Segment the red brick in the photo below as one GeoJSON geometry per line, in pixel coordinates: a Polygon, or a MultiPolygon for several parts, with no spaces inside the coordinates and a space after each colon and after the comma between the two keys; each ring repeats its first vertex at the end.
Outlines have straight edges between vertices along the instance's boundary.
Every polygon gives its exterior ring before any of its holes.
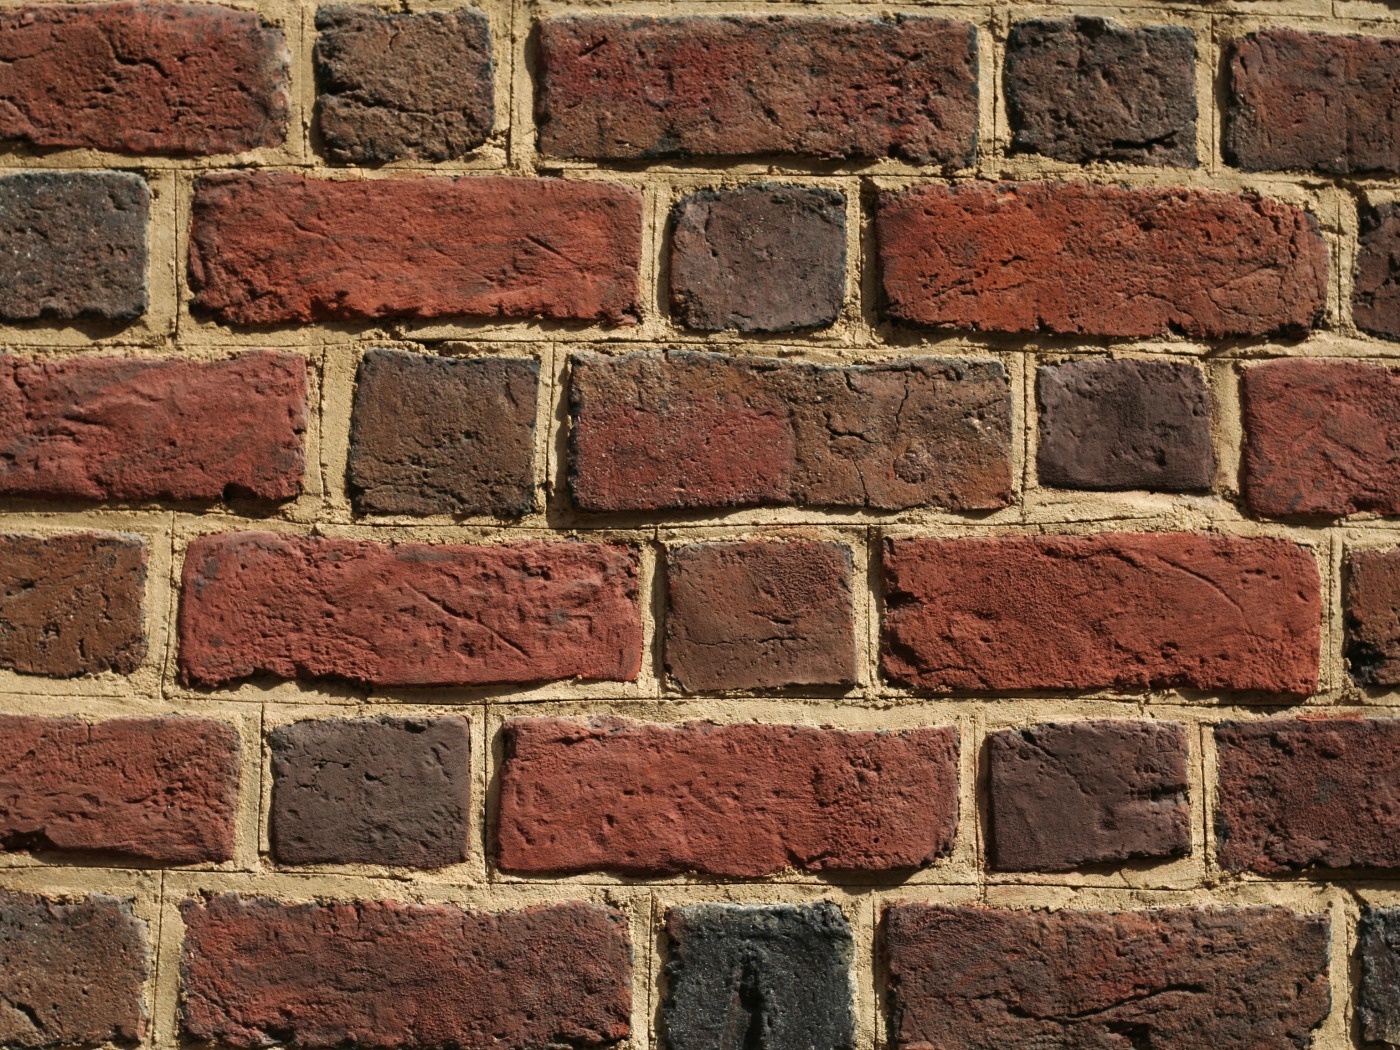
{"type": "Polygon", "coordinates": [[[183,959],[183,1030],[186,1037],[249,1050],[277,1043],[309,1048],[353,1046],[382,1048],[451,1047],[460,1050],[525,1050],[542,1047],[590,1048],[610,1045],[627,1038],[630,1029],[632,968],[625,916],[619,912],[579,902],[498,913],[471,912],[449,905],[367,901],[321,904],[285,904],[265,898],[244,899],[232,895],[181,904],[186,931],[183,959]]]}
{"type": "Polygon", "coordinates": [[[1353,681],[1362,686],[1400,686],[1400,550],[1352,550],[1348,554],[1346,584],[1344,592],[1345,628],[1344,652],[1353,681]]]}
{"type": "Polygon", "coordinates": [[[57,851],[111,855],[164,865],[224,861],[231,858],[239,781],[239,744],[237,730],[225,722],[185,716],[122,718],[89,724],[79,719],[0,715],[0,845],[9,850],[57,851]]]}
{"type": "Polygon", "coordinates": [[[304,474],[307,384],[305,360],[298,354],[253,351],[226,360],[201,362],[175,358],[82,357],[45,363],[8,356],[0,357],[0,494],[67,500],[216,500],[227,497],[290,498],[300,494],[304,474]]]}
{"type": "Polygon", "coordinates": [[[289,113],[288,69],[290,58],[281,29],[263,26],[257,13],[211,4],[151,3],[103,3],[99,4],[37,4],[0,13],[0,138],[20,139],[42,147],[74,147],[144,154],[224,155],[283,144],[289,113]]]}
{"type": "Polygon", "coordinates": [[[228,324],[253,325],[340,320],[530,317],[629,324],[637,321],[642,199],[637,189],[599,182],[499,177],[421,178],[343,182],[317,181],[286,173],[224,172],[203,176],[196,184],[190,247],[190,271],[196,306],[228,324]]]}
{"type": "Polygon", "coordinates": [[[1241,390],[1245,437],[1242,478],[1247,507],[1256,515],[1283,516],[1309,514],[1345,515],[1362,511],[1400,515],[1400,373],[1387,368],[1347,361],[1282,360],[1249,368],[1244,372],[1241,390]]]}
{"type": "Polygon", "coordinates": [[[1110,533],[1088,536],[891,540],[885,550],[886,610],[882,667],[897,684],[944,692],[1035,689],[1150,688],[1249,690],[1305,695],[1316,690],[1320,641],[1320,580],[1313,555],[1289,541],[1187,533],[1110,533]]]}
{"type": "Polygon", "coordinates": [[[1331,1007],[1328,971],[1330,924],[1326,915],[1299,916],[1284,908],[1183,908],[1127,912],[1061,910],[1053,913],[909,903],[885,911],[894,1046],[899,1050],[1005,1050],[1010,1047],[1169,1048],[1176,1050],[1305,1050],[1331,1007]]]}
{"type": "Polygon", "coordinates": [[[540,151],[555,156],[647,159],[666,156],[791,154],[831,158],[896,156],[917,164],[970,165],[975,152],[978,114],[976,30],[966,22],[901,16],[898,20],[753,16],[659,18],[629,15],[547,17],[539,22],[540,91],[536,108],[540,151]]]}
{"type": "Polygon", "coordinates": [[[292,678],[333,677],[380,686],[425,686],[531,682],[570,678],[632,681],[640,667],[642,638],[637,586],[637,554],[634,548],[602,544],[530,542],[498,546],[390,544],[253,531],[203,536],[191,542],[185,556],[179,622],[181,675],[186,683],[216,685],[260,673],[292,678]]]}
{"type": "Polygon", "coordinates": [[[893,320],[917,325],[999,331],[1133,337],[1159,336],[1171,332],[1208,339],[1306,332],[1322,314],[1327,294],[1328,250],[1312,217],[1297,209],[1257,195],[1157,187],[1128,189],[1075,182],[1043,183],[978,183],[957,186],[929,185],[883,195],[876,226],[886,314],[893,320]]]}
{"type": "Polygon", "coordinates": [[[923,867],[952,850],[958,823],[958,735],[953,727],[923,728],[896,733],[848,731],[789,725],[687,723],[673,726],[604,719],[585,722],[552,718],[520,718],[505,723],[498,834],[500,865],[504,870],[539,874],[609,871],[632,875],[663,875],[692,871],[713,876],[754,877],[793,868],[806,871],[885,871],[923,867]]]}

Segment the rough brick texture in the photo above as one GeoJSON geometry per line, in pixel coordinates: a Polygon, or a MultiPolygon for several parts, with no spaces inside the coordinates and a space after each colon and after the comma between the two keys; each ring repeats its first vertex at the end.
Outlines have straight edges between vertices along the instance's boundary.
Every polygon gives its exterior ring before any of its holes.
{"type": "Polygon", "coordinates": [[[572,411],[570,487],[575,505],[588,512],[768,504],[863,506],[887,510],[930,505],[966,510],[1004,507],[1011,501],[1010,394],[1005,372],[998,362],[913,357],[876,365],[839,367],[681,351],[630,354],[614,358],[583,352],[573,356],[570,394],[572,411]]]}
{"type": "Polygon", "coordinates": [[[852,999],[853,933],[840,907],[828,900],[809,904],[752,905],[707,903],[671,907],[665,920],[670,953],[666,963],[667,993],[662,1008],[668,1046],[675,1050],[749,1050],[759,1043],[767,1050],[850,1050],[855,1044],[855,1017],[852,999]]]}
{"type": "Polygon", "coordinates": [[[176,358],[81,357],[44,363],[0,355],[0,494],[64,500],[216,500],[227,497],[286,499],[300,494],[305,470],[304,434],[307,426],[307,382],[305,358],[297,354],[253,350],[222,361],[194,361],[176,358]]]}
{"type": "Polygon", "coordinates": [[[833,189],[793,185],[760,184],[731,191],[701,191],[686,198],[674,208],[670,266],[670,298],[672,318],[693,329],[780,332],[831,325],[841,312],[846,286],[846,197],[833,189]]]}
{"type": "Polygon", "coordinates": [[[1187,762],[1188,750],[1186,730],[1180,723],[1095,719],[999,731],[988,736],[989,800],[992,825],[990,860],[994,868],[1007,871],[1067,871],[1084,865],[1114,863],[1139,858],[1169,858],[1191,852],[1187,762]]]}
{"type": "Polygon", "coordinates": [[[281,1043],[320,1050],[351,1045],[378,1049],[452,1047],[462,1050],[533,1050],[540,1047],[569,1047],[579,1050],[615,1044],[629,1035],[632,972],[625,917],[619,912],[578,902],[499,913],[470,912],[448,905],[366,901],[325,904],[284,904],[264,898],[241,899],[232,895],[181,904],[186,931],[182,973],[184,993],[183,1034],[245,1050],[281,1043]]]}
{"type": "Polygon", "coordinates": [[[1211,489],[1215,465],[1211,442],[1210,399],[1201,370],[1191,363],[1129,359],[1074,361],[1038,369],[1037,388],[1040,410],[1037,469],[1040,485],[1071,489],[1189,491],[1211,489]]]}
{"type": "Polygon", "coordinates": [[[1271,719],[1219,725],[1215,732],[1219,777],[1216,825],[1220,864],[1227,869],[1276,874],[1311,868],[1400,868],[1400,814],[1390,800],[1395,796],[1395,767],[1400,758],[1400,720],[1271,719]]]}
{"type": "Polygon", "coordinates": [[[450,717],[408,719],[385,717],[376,719],[305,721],[276,729],[269,736],[274,784],[269,822],[274,858],[283,864],[379,864],[433,869],[466,860],[468,850],[471,785],[470,724],[466,718],[450,717]]]}
{"type": "Polygon", "coordinates": [[[886,910],[886,937],[893,1009],[892,1035],[899,1050],[1002,1050],[1011,1046],[1170,1047],[1182,1050],[1247,1050],[1270,1047],[1304,1050],[1331,1007],[1328,974],[1329,921],[1325,915],[1299,916],[1284,908],[1187,908],[1129,912],[1082,911],[1032,912],[910,903],[886,910]]]}
{"type": "Polygon", "coordinates": [[[236,153],[283,144],[289,118],[288,55],[282,29],[264,26],[256,12],[211,4],[155,3],[104,3],[96,4],[36,4],[0,13],[0,138],[19,139],[41,147],[75,147],[143,154],[207,155],[236,153]]]}
{"type": "Polygon", "coordinates": [[[1244,36],[1234,43],[1229,56],[1230,83],[1224,143],[1227,161],[1247,170],[1303,169],[1339,174],[1377,170],[1400,171],[1400,128],[1394,113],[1400,101],[1400,40],[1375,36],[1308,33],[1285,27],[1272,27],[1244,36]]]}
{"type": "Polygon", "coordinates": [[[1360,233],[1354,275],[1351,307],[1354,321],[1363,331],[1389,339],[1400,340],[1400,255],[1400,215],[1394,202],[1388,202],[1360,209],[1360,233]]]}
{"type": "Polygon", "coordinates": [[[91,532],[47,536],[13,533],[0,534],[0,665],[22,673],[66,677],[110,671],[129,675],[139,666],[147,651],[144,616],[147,551],[145,540],[139,536],[91,532]]]}
{"type": "Polygon", "coordinates": [[[1400,374],[1382,367],[1347,361],[1281,360],[1245,369],[1241,385],[1244,432],[1242,484],[1248,508],[1254,515],[1344,515],[1363,511],[1400,514],[1400,374]]]}
{"type": "Polygon", "coordinates": [[[1392,686],[1400,684],[1400,551],[1359,550],[1350,552],[1347,561],[1348,570],[1345,582],[1345,654],[1352,679],[1362,686],[1392,686]]]}
{"type": "Polygon", "coordinates": [[[391,13],[369,6],[335,4],[318,8],[315,21],[319,36],[314,52],[318,88],[319,128],[329,158],[344,163],[374,163],[400,160],[445,161],[464,157],[485,142],[494,124],[494,94],[491,37],[487,15],[476,7],[416,14],[391,13]]]}
{"type": "Polygon", "coordinates": [[[511,720],[505,724],[498,835],[500,867],[515,872],[570,873],[605,870],[638,876],[687,872],[748,878],[792,868],[805,871],[885,871],[923,867],[951,850],[958,824],[958,738],[955,728],[925,728],[896,733],[854,732],[779,725],[645,724],[610,718],[590,722],[544,718],[511,720]]]}
{"type": "Polygon", "coordinates": [[[528,513],[534,506],[534,444],[539,378],[538,361],[512,358],[453,358],[371,349],[361,361],[352,415],[348,478],[358,512],[419,515],[458,514],[516,517],[528,513]]]}
{"type": "Polygon", "coordinates": [[[793,686],[846,686],[855,684],[857,669],[851,586],[852,558],[850,548],[840,544],[802,541],[780,543],[753,541],[728,543],[690,544],[669,551],[666,568],[669,605],[666,620],[665,662],[668,673],[686,690],[762,689],[793,686]]]}
{"type": "Polygon", "coordinates": [[[637,599],[636,549],[606,544],[527,542],[498,546],[390,544],[253,531],[203,536],[190,543],[185,555],[179,618],[179,666],[185,682],[213,686],[260,673],[292,678],[334,677],[379,686],[424,686],[529,682],[565,678],[632,680],[640,669],[642,632],[637,599]]]}
{"type": "Polygon", "coordinates": [[[970,165],[975,154],[978,112],[976,31],[968,22],[903,16],[895,20],[750,16],[660,18],[626,15],[550,17],[539,20],[540,87],[536,107],[540,151],[554,156],[630,159],[696,156],[798,155],[827,158],[897,157],[917,164],[970,165]]]}
{"type": "Polygon", "coordinates": [[[0,319],[26,322],[43,317],[65,320],[88,317],[119,321],[132,320],[145,314],[148,304],[146,269],[150,194],[145,180],[136,174],[113,172],[27,172],[0,177],[0,257],[9,263],[0,272],[0,319]]]}
{"type": "Polygon", "coordinates": [[[1362,967],[1357,1009],[1362,1037],[1369,1042],[1400,1043],[1400,908],[1379,908],[1363,907],[1358,926],[1358,952],[1362,967]]]}
{"type": "Polygon", "coordinates": [[[637,313],[643,196],[634,188],[598,182],[496,177],[426,178],[330,182],[285,173],[223,172],[204,176],[196,183],[190,246],[190,273],[196,307],[231,325],[257,325],[336,320],[545,317],[551,320],[633,322],[637,313]]]}
{"type": "Polygon", "coordinates": [[[89,724],[77,718],[0,715],[0,845],[8,850],[59,851],[120,858],[164,865],[225,861],[232,857],[239,778],[238,732],[226,722],[179,716],[122,718],[89,724]]]}
{"type": "Polygon", "coordinates": [[[884,560],[886,614],[883,657],[884,673],[897,684],[936,691],[1033,689],[1164,688],[1251,690],[1306,696],[1317,687],[1321,611],[1319,574],[1313,555],[1291,541],[1183,533],[1109,533],[1087,536],[886,540],[884,560]]]}
{"type": "Polygon", "coordinates": [[[1180,25],[1124,26],[1096,15],[1069,18],[1039,19],[1014,24],[1007,39],[1004,80],[1013,151],[1035,153],[1074,164],[1097,160],[1152,166],[1196,168],[1195,38],[1189,27],[1180,25]]]}
{"type": "Polygon", "coordinates": [[[79,1044],[135,1043],[147,1033],[141,986],[150,972],[146,923],[134,917],[128,904],[108,895],[91,894],[73,903],[59,903],[35,894],[0,892],[0,1018],[0,1042],[7,1047],[35,1048],[79,1044]]]}
{"type": "Polygon", "coordinates": [[[1149,338],[1175,331],[1199,339],[1306,333],[1324,311],[1328,277],[1328,250],[1312,217],[1288,205],[1255,195],[1161,187],[1124,188],[1075,182],[927,185],[883,195],[876,226],[886,316],[913,325],[998,331],[1149,338]]]}

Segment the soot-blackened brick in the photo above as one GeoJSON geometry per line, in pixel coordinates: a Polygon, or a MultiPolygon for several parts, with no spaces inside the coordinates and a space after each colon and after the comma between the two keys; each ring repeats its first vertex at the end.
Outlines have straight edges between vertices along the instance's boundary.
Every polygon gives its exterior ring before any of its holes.
{"type": "Polygon", "coordinates": [[[1177,25],[1122,26],[1109,19],[1092,16],[1024,21],[1013,26],[1007,40],[1004,82],[1015,151],[1033,153],[1072,163],[1100,160],[1152,166],[1196,167],[1195,39],[1189,27],[1177,25]]]}
{"type": "Polygon", "coordinates": [[[36,1050],[44,1047],[79,1044],[134,1043],[142,1039],[147,1026],[141,990],[149,971],[147,924],[133,915],[128,903],[96,893],[73,903],[59,903],[34,894],[0,892],[0,1045],[36,1050]]]}
{"type": "Polygon", "coordinates": [[[474,7],[414,14],[387,12],[369,6],[333,4],[318,9],[315,22],[320,34],[314,53],[318,89],[319,127],[328,155],[335,161],[360,164],[400,160],[445,161],[463,157],[484,143],[494,123],[493,67],[489,21],[484,12],[474,7]]]}
{"type": "Polygon", "coordinates": [[[1353,320],[1363,331],[1389,339],[1400,340],[1400,255],[1400,210],[1395,202],[1386,202],[1373,207],[1363,207],[1360,211],[1360,235],[1355,267],[1352,298],[1353,320]]]}
{"type": "Polygon", "coordinates": [[[1040,485],[1069,489],[1190,491],[1210,489],[1214,473],[1209,395],[1199,368],[1188,363],[1120,359],[1072,362],[1039,368],[1037,388],[1041,411],[1037,467],[1040,485]]]}
{"type": "Polygon", "coordinates": [[[467,859],[470,812],[470,723],[462,717],[411,719],[384,717],[377,719],[306,721],[280,728],[270,735],[274,784],[270,823],[274,858],[284,864],[379,864],[433,869],[467,859]]]}
{"type": "Polygon", "coordinates": [[[145,179],[135,174],[112,172],[26,172],[0,177],[0,316],[7,321],[29,321],[44,317],[67,321],[85,317],[130,321],[146,313],[148,302],[146,267],[150,195],[145,179]]]}
{"type": "Polygon", "coordinates": [[[851,586],[851,549],[840,544],[800,541],[786,543],[753,541],[734,543],[692,544],[672,550],[667,559],[668,606],[665,657],[668,672],[688,691],[768,688],[805,685],[846,686],[856,681],[856,657],[851,586]]]}
{"type": "Polygon", "coordinates": [[[420,515],[467,514],[513,517],[529,513],[534,503],[534,443],[539,366],[535,360],[500,358],[455,358],[372,349],[360,365],[351,423],[349,478],[358,512],[420,515]]]}
{"type": "Polygon", "coordinates": [[[1400,1044],[1400,908],[1368,908],[1363,909],[1357,928],[1358,952],[1362,970],[1357,1007],[1357,1015],[1363,1038],[1368,1041],[1400,1044]]]}
{"type": "Polygon", "coordinates": [[[1400,551],[1363,550],[1349,553],[1345,595],[1345,653],[1353,681],[1362,686],[1392,686],[1400,684],[1400,551]]]}
{"type": "Polygon", "coordinates": [[[1184,727],[1178,723],[1117,720],[1094,720],[1004,730],[989,736],[989,798],[992,824],[991,865],[1003,871],[1067,871],[1084,865],[1179,856],[1191,852],[1187,770],[1188,746],[1184,727]]]}
{"type": "Polygon", "coordinates": [[[667,932],[670,944],[666,971],[668,990],[662,1009],[669,1050],[850,1050],[855,1040],[851,971],[854,948],[853,933],[839,905],[823,900],[812,904],[751,905],[708,903],[672,907],[667,914],[667,932]]]}
{"type": "Polygon", "coordinates": [[[674,210],[670,270],[671,315],[679,323],[694,329],[780,332],[829,325],[837,319],[844,301],[846,256],[845,196],[837,191],[819,187],[761,184],[730,191],[701,191],[682,200],[674,210]]]}

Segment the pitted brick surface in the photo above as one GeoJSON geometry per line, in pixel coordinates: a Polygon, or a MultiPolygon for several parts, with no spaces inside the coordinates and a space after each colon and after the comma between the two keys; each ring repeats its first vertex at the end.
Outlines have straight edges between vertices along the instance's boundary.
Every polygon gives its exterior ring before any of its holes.
{"type": "Polygon", "coordinates": [[[1358,952],[1362,969],[1357,1008],[1357,1013],[1363,1039],[1372,1042],[1400,1043],[1400,907],[1365,907],[1362,911],[1357,930],[1358,952]]]}
{"type": "Polygon", "coordinates": [[[1360,233],[1352,293],[1352,315],[1357,326],[1368,333],[1390,339],[1400,340],[1400,255],[1400,215],[1394,202],[1386,202],[1372,207],[1360,207],[1360,233]]]}
{"type": "Polygon", "coordinates": [[[1344,651],[1352,679],[1362,686],[1391,686],[1400,684],[1400,551],[1357,550],[1349,552],[1344,592],[1346,630],[1344,651]]]}
{"type": "Polygon", "coordinates": [[[884,871],[922,867],[952,849],[958,822],[958,733],[952,726],[885,733],[826,730],[802,726],[689,723],[673,726],[605,719],[590,722],[545,718],[507,721],[498,833],[502,869],[530,873],[572,873],[604,870],[637,876],[688,872],[749,878],[793,868],[809,871],[884,871]]]}

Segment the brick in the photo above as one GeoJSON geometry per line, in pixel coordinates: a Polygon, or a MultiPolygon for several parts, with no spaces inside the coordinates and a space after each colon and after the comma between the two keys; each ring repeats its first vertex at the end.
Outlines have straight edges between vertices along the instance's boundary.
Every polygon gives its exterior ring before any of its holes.
{"type": "Polygon", "coordinates": [[[572,413],[570,490],[576,507],[591,512],[764,504],[862,506],[888,510],[931,505],[963,510],[1000,508],[1011,502],[1010,389],[1000,362],[919,357],[872,365],[835,367],[770,359],[680,351],[637,353],[614,358],[584,352],[573,355],[570,396],[572,413]]]}
{"type": "Polygon", "coordinates": [[[285,139],[289,112],[289,54],[282,29],[264,26],[256,12],[209,4],[159,3],[87,3],[79,4],[34,4],[0,13],[0,138],[22,140],[39,147],[73,147],[141,154],[216,155],[280,146],[285,139]]]}
{"type": "Polygon", "coordinates": [[[1394,202],[1386,202],[1373,207],[1359,208],[1360,232],[1353,284],[1352,311],[1354,321],[1361,330],[1388,339],[1400,339],[1400,282],[1395,278],[1400,267],[1400,215],[1394,202]]]}
{"type": "Polygon", "coordinates": [[[1222,723],[1215,730],[1218,771],[1216,830],[1220,864],[1228,870],[1278,874],[1313,868],[1400,868],[1400,815],[1388,801],[1394,793],[1394,768],[1400,756],[1400,722],[1390,720],[1268,719],[1242,723],[1222,723]]]}
{"type": "Polygon", "coordinates": [[[183,1031],[186,1037],[246,1050],[284,1043],[319,1050],[350,1045],[385,1048],[452,1047],[462,1050],[514,1050],[568,1046],[578,1050],[615,1044],[629,1036],[632,971],[626,917],[618,911],[578,902],[497,913],[471,912],[449,905],[367,901],[298,905],[231,895],[181,904],[186,931],[183,959],[183,1031]]]}
{"type": "Polygon", "coordinates": [[[540,363],[531,359],[442,357],[385,350],[370,350],[360,364],[352,417],[348,476],[357,512],[419,515],[458,514],[518,517],[533,510],[535,494],[535,429],[540,363]]]}
{"type": "Polygon", "coordinates": [[[375,864],[435,868],[465,861],[468,853],[471,785],[470,724],[466,718],[382,718],[373,719],[305,721],[279,728],[269,735],[274,780],[270,821],[273,857],[282,864],[375,864]]]}
{"type": "Polygon", "coordinates": [[[850,548],[833,542],[750,542],[688,544],[668,552],[666,574],[669,604],[666,621],[665,662],[668,673],[687,691],[771,688],[806,685],[845,686],[855,684],[857,662],[851,588],[852,560],[850,548]]]}
{"type": "Polygon", "coordinates": [[[1363,511],[1400,515],[1400,375],[1390,369],[1349,361],[1278,360],[1245,369],[1241,384],[1244,437],[1242,486],[1248,510],[1255,515],[1345,515],[1363,511]]]}
{"type": "Polygon", "coordinates": [[[0,1016],[0,1043],[8,1047],[36,1048],[77,1044],[136,1043],[146,1035],[146,1020],[141,990],[150,970],[146,922],[134,917],[128,904],[108,895],[92,894],[71,903],[61,903],[33,894],[0,891],[0,1016]]]}
{"type": "Polygon", "coordinates": [[[1176,332],[1199,340],[1279,334],[1302,336],[1319,320],[1326,303],[1329,252],[1313,217],[1293,207],[1256,195],[1160,187],[1119,188],[1073,181],[919,186],[882,195],[875,229],[887,318],[912,325],[993,331],[1150,338],[1176,332]]]}
{"type": "Polygon", "coordinates": [[[179,618],[179,664],[183,682],[211,686],[258,674],[295,678],[331,677],[377,686],[438,686],[535,682],[566,678],[631,681],[640,669],[642,634],[638,604],[636,549],[623,546],[567,542],[527,542],[497,546],[392,544],[253,531],[202,536],[190,543],[185,556],[179,618]]]}
{"type": "Polygon", "coordinates": [[[1184,908],[1123,912],[1061,910],[1053,913],[909,903],[889,908],[885,914],[894,1046],[902,1050],[933,1046],[945,1050],[999,1050],[1010,1046],[1171,1047],[1180,1050],[1248,1050],[1264,1046],[1305,1050],[1330,1009],[1328,966],[1330,924],[1326,915],[1299,916],[1284,907],[1184,908]]]}
{"type": "Polygon", "coordinates": [[[1201,371],[1191,363],[1118,359],[1099,359],[1039,367],[1037,388],[1040,410],[1037,468],[1040,485],[1079,490],[1122,490],[1195,491],[1211,489],[1215,468],[1211,439],[1210,399],[1201,371]]]}
{"type": "Polygon", "coordinates": [[[1400,95],[1400,39],[1355,35],[1334,35],[1274,27],[1236,39],[1229,55],[1229,87],[1224,145],[1227,161],[1246,170],[1304,169],[1339,174],[1377,170],[1400,171],[1400,129],[1395,114],[1400,95]]]}
{"type": "Polygon", "coordinates": [[[0,494],[62,500],[216,500],[233,497],[279,500],[299,496],[304,480],[307,382],[305,359],[297,354],[255,350],[220,361],[194,361],[178,358],[83,357],[46,362],[0,355],[0,494]]]}
{"type": "Polygon", "coordinates": [[[1400,551],[1361,550],[1349,552],[1347,560],[1348,569],[1345,592],[1345,655],[1352,680],[1363,686],[1392,686],[1400,684],[1400,551]]]}
{"type": "Polygon", "coordinates": [[[849,1050],[856,1045],[851,968],[855,948],[853,933],[840,907],[827,900],[808,904],[747,905],[718,903],[683,905],[668,910],[666,926],[670,954],[665,966],[667,994],[662,1006],[668,1046],[676,1050],[745,1050],[761,1044],[766,1050],[849,1050]]]}
{"type": "Polygon", "coordinates": [[[1004,871],[1069,871],[1085,865],[1116,863],[1139,858],[1163,859],[1191,853],[1187,768],[1188,746],[1185,728],[1180,723],[1118,720],[1094,720],[1041,725],[992,733],[988,739],[989,797],[992,825],[990,860],[992,868],[1004,871]]]}
{"type": "Polygon", "coordinates": [[[388,319],[545,317],[550,320],[634,324],[638,317],[642,198],[638,189],[599,182],[501,177],[415,178],[341,182],[310,180],[296,174],[237,171],[203,175],[195,185],[190,250],[190,274],[195,306],[225,324],[250,325],[388,319]]]}
{"type": "Polygon", "coordinates": [[[1247,690],[1307,696],[1317,688],[1321,613],[1320,580],[1313,555],[1289,540],[1190,533],[1109,533],[1083,536],[886,540],[884,559],[886,613],[882,659],[885,675],[899,685],[942,692],[1038,689],[1154,689],[1247,690]]]}
{"type": "Polygon", "coordinates": [[[0,273],[0,318],[10,321],[32,321],[42,317],[66,321],[84,317],[126,322],[144,315],[148,306],[146,267],[150,194],[145,180],[136,174],[115,172],[26,172],[0,177],[0,257],[10,262],[0,273]]]}
{"type": "Polygon", "coordinates": [[[736,190],[704,190],[686,197],[674,208],[670,264],[670,302],[673,319],[691,329],[778,332],[831,325],[840,315],[845,295],[846,273],[845,195],[831,189],[795,185],[759,184],[736,190]]]}
{"type": "Polygon", "coordinates": [[[53,851],[111,857],[163,865],[222,862],[231,859],[239,784],[239,743],[237,731],[224,721],[180,716],[120,718],[89,724],[77,718],[0,715],[0,846],[7,850],[53,851]]]}
{"type": "Polygon", "coordinates": [[[483,11],[473,8],[410,14],[386,12],[370,6],[335,4],[318,8],[314,22],[320,34],[313,53],[318,87],[319,129],[328,156],[336,162],[357,164],[407,160],[440,162],[464,157],[487,141],[494,123],[494,75],[489,20],[483,11]]]}
{"type": "Polygon", "coordinates": [[[686,723],[674,726],[603,719],[586,722],[553,718],[519,718],[505,723],[498,830],[499,866],[506,871],[538,874],[607,871],[639,876],[687,873],[750,878],[786,870],[882,872],[923,867],[952,850],[958,823],[958,735],[954,727],[924,728],[897,733],[848,731],[788,725],[686,723]]]}
{"type": "Polygon", "coordinates": [[[1104,161],[1160,167],[1197,168],[1196,142],[1195,39],[1189,27],[1178,25],[1123,26],[1110,19],[1093,16],[1029,20],[1013,25],[1007,39],[1004,82],[1014,152],[1039,154],[1069,163],[1104,161]]]}
{"type": "Polygon", "coordinates": [[[970,165],[975,157],[978,113],[976,29],[966,22],[927,18],[793,18],[779,15],[659,18],[629,15],[547,17],[539,21],[540,93],[535,107],[540,151],[551,156],[629,159],[699,156],[795,155],[836,159],[895,157],[918,164],[970,165]]]}
{"type": "Polygon", "coordinates": [[[1357,1007],[1357,1017],[1363,1040],[1370,1042],[1400,1043],[1400,909],[1363,907],[1358,925],[1358,953],[1361,963],[1361,976],[1357,1007]]]}
{"type": "Polygon", "coordinates": [[[22,673],[67,677],[111,671],[128,675],[138,668],[147,653],[143,611],[148,547],[141,536],[93,532],[76,532],[43,537],[20,533],[0,534],[0,665],[22,673]]]}

